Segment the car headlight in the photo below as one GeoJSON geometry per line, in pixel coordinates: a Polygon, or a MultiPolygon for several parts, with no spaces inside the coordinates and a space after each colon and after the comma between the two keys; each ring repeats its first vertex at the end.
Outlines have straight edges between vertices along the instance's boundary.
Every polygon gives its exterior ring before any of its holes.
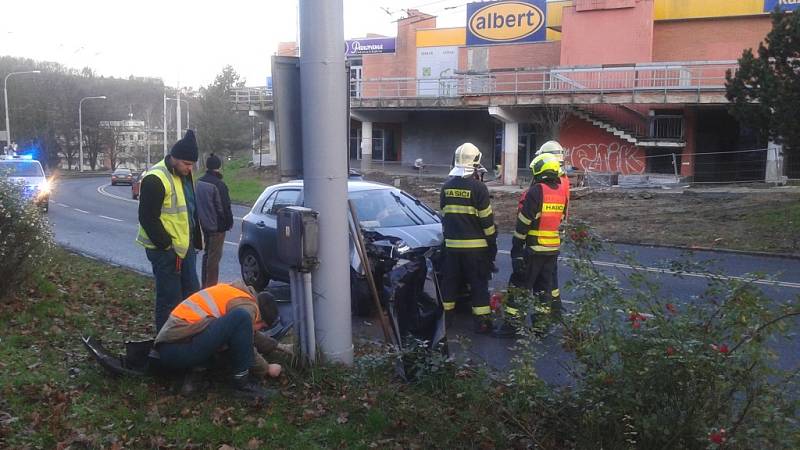
{"type": "Polygon", "coordinates": [[[40,197],[46,196],[50,194],[51,188],[49,181],[44,181],[37,186],[38,189],[37,196],[40,197]]]}
{"type": "Polygon", "coordinates": [[[402,255],[406,253],[411,250],[411,248],[406,242],[401,240],[396,243],[396,250],[398,255],[402,255]]]}

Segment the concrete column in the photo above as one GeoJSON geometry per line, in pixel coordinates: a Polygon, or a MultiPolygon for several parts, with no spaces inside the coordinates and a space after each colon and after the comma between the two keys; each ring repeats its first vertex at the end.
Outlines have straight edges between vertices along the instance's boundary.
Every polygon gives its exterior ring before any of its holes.
{"type": "Polygon", "coordinates": [[[372,136],[373,123],[370,121],[362,121],[361,133],[362,137],[361,144],[361,170],[364,174],[371,170],[372,152],[373,145],[372,136]]]}
{"type": "Polygon", "coordinates": [[[269,137],[268,142],[269,140],[269,148],[270,158],[273,163],[277,161],[277,149],[275,139],[276,135],[275,128],[275,120],[269,120],[268,123],[269,137]]]}
{"type": "Polygon", "coordinates": [[[517,169],[519,139],[518,135],[519,127],[519,122],[504,122],[503,150],[503,185],[517,185],[518,167],[517,169]]]}
{"type": "Polygon", "coordinates": [[[687,106],[684,110],[684,139],[686,144],[681,155],[681,166],[679,171],[681,178],[689,178],[689,181],[692,181],[695,175],[696,132],[697,114],[697,109],[687,106]]]}
{"type": "Polygon", "coordinates": [[[782,185],[786,184],[788,178],[784,175],[783,152],[783,148],[781,144],[778,144],[772,141],[769,141],[767,151],[767,155],[765,181],[767,183],[782,185]]]}

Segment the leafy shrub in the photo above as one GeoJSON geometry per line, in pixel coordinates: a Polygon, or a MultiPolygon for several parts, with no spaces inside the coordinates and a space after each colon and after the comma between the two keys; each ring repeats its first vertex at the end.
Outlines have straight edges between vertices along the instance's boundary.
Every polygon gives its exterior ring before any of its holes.
{"type": "Polygon", "coordinates": [[[37,273],[50,264],[53,245],[53,238],[51,229],[39,210],[32,202],[23,198],[23,189],[21,185],[10,180],[5,176],[0,175],[0,286],[0,300],[8,298],[33,282],[37,273]]]}
{"type": "MultiPolygon", "coordinates": [[[[523,416],[531,417],[538,442],[561,442],[557,446],[590,448],[799,448],[797,374],[780,370],[772,345],[779,339],[788,339],[790,322],[800,314],[796,304],[781,304],[765,296],[753,283],[760,278],[732,279],[703,269],[709,283],[703,294],[694,298],[675,298],[632,260],[633,269],[613,277],[601,272],[592,260],[603,247],[585,227],[569,233],[574,277],[568,289],[577,309],[564,316],[562,344],[573,356],[569,369],[575,382],[571,388],[559,389],[548,388],[536,376],[534,364],[541,333],[523,332],[519,342],[521,352],[508,384],[518,390],[509,402],[523,416]]],[[[666,268],[672,273],[699,272],[697,263],[671,262],[666,268]]]]}

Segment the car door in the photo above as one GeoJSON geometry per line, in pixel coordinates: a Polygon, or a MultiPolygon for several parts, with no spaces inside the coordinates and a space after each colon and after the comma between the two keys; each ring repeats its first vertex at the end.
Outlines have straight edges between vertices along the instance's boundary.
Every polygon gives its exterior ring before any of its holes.
{"type": "Polygon", "coordinates": [[[280,210],[289,206],[295,206],[299,204],[302,191],[298,188],[283,188],[275,191],[265,203],[262,209],[263,226],[259,228],[260,234],[259,241],[264,243],[262,256],[262,260],[268,272],[275,278],[284,281],[288,280],[288,267],[280,262],[277,256],[277,215],[280,210]]]}

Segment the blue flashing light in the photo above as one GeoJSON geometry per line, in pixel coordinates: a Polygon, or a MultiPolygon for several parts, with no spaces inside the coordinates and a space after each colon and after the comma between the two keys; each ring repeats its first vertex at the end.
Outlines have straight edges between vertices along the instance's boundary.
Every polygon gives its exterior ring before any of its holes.
{"type": "Polygon", "coordinates": [[[19,155],[19,158],[25,160],[33,160],[33,155],[29,154],[22,154],[24,155],[19,155]]]}

